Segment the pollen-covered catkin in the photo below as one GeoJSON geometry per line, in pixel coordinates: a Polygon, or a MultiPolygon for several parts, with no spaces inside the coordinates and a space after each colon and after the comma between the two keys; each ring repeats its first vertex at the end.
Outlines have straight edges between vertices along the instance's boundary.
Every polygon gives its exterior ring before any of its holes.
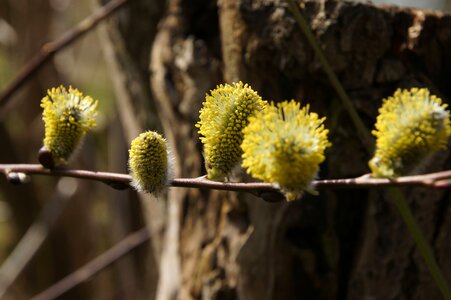
{"type": "Polygon", "coordinates": [[[150,131],[142,133],[132,141],[129,151],[129,166],[132,178],[133,179],[132,184],[138,191],[142,192],[153,193],[157,195],[166,187],[171,176],[171,162],[169,158],[167,143],[165,139],[160,134],[150,131]]]}
{"type": "Polygon", "coordinates": [[[200,112],[200,120],[196,125],[199,129],[200,139],[204,146],[204,155],[206,163],[207,173],[207,178],[211,180],[223,181],[231,172],[235,166],[239,164],[242,153],[240,146],[243,139],[242,129],[248,124],[249,117],[262,110],[266,103],[249,85],[239,82],[237,83],[220,85],[209,94],[206,95],[206,99],[200,112]]]}
{"type": "Polygon", "coordinates": [[[450,114],[446,109],[447,105],[442,103],[441,99],[433,95],[425,88],[413,88],[409,90],[398,89],[393,96],[384,99],[382,107],[379,109],[379,113],[373,134],[376,138],[376,148],[374,156],[369,163],[373,177],[382,177],[391,178],[416,173],[424,160],[437,151],[446,148],[448,139],[451,135],[450,114]]]}
{"type": "Polygon", "coordinates": [[[288,201],[294,200],[301,196],[304,190],[309,188],[311,182],[318,172],[320,163],[325,159],[324,150],[331,145],[327,138],[328,131],[323,124],[325,118],[321,118],[315,113],[309,113],[309,105],[300,109],[300,104],[294,101],[285,101],[276,105],[272,104],[251,118],[249,124],[244,130],[244,139],[241,147],[243,151],[243,165],[252,176],[266,182],[278,184],[288,201]]]}
{"type": "Polygon", "coordinates": [[[43,98],[40,105],[43,109],[43,119],[45,126],[44,151],[49,154],[51,159],[50,166],[60,166],[66,164],[74,151],[80,145],[83,138],[90,128],[95,126],[95,118],[97,114],[97,109],[98,101],[93,99],[89,96],[85,96],[77,89],[69,87],[68,91],[65,87],[62,86],[48,90],[48,95],[43,98]]]}

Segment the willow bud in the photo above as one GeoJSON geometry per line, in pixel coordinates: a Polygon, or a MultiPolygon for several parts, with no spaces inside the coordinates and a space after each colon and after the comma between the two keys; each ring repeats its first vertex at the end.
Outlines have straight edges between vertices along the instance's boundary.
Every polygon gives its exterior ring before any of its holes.
{"type": "Polygon", "coordinates": [[[166,141],[160,134],[150,131],[142,133],[132,141],[129,151],[129,166],[132,178],[133,178],[132,184],[138,192],[142,192],[153,193],[157,195],[166,187],[172,175],[171,161],[169,158],[168,150],[166,141]]]}
{"type": "Polygon", "coordinates": [[[441,149],[446,149],[449,136],[451,136],[450,113],[446,109],[447,105],[442,103],[441,99],[433,95],[426,89],[413,88],[409,90],[397,90],[394,95],[385,99],[379,113],[373,134],[376,138],[376,148],[374,156],[369,163],[373,177],[382,177],[391,178],[416,173],[419,168],[428,157],[441,149]]]}
{"type": "Polygon", "coordinates": [[[320,163],[325,159],[324,150],[331,145],[327,138],[328,131],[323,124],[325,118],[319,118],[316,113],[309,113],[309,105],[300,109],[300,104],[292,100],[278,103],[276,107],[273,103],[251,118],[249,124],[244,130],[244,139],[241,147],[243,151],[243,161],[242,166],[247,168],[247,172],[254,177],[270,183],[275,183],[282,191],[289,201],[299,198],[305,190],[309,190],[311,182],[318,172],[320,163]]]}
{"type": "Polygon", "coordinates": [[[81,143],[85,135],[89,129],[95,126],[95,118],[97,114],[97,109],[98,101],[93,99],[89,96],[85,96],[77,89],[70,87],[68,91],[63,85],[59,87],[48,90],[48,95],[43,98],[40,105],[43,109],[43,120],[45,124],[45,137],[43,142],[44,146],[40,153],[40,160],[43,165],[50,168],[66,164],[76,149],[81,143]]]}
{"type": "Polygon", "coordinates": [[[200,112],[200,120],[196,125],[199,129],[200,139],[204,146],[204,155],[206,163],[207,173],[207,179],[223,181],[229,176],[235,166],[239,165],[242,153],[240,146],[243,139],[243,129],[248,123],[249,117],[262,110],[266,103],[248,84],[238,83],[220,85],[215,89],[211,91],[210,95],[206,94],[206,99],[200,112]]]}

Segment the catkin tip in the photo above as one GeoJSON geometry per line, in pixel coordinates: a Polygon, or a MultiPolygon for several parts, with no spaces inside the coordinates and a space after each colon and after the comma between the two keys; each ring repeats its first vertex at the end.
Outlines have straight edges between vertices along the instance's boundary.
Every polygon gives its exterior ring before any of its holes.
{"type": "Polygon", "coordinates": [[[368,163],[374,177],[394,178],[400,176],[418,173],[426,160],[437,151],[447,147],[448,139],[451,135],[450,114],[446,109],[447,105],[442,103],[441,99],[431,94],[427,88],[413,88],[409,90],[398,89],[393,95],[383,100],[383,104],[379,111],[373,134],[376,138],[376,148],[374,156],[368,163]]]}
{"type": "Polygon", "coordinates": [[[317,114],[309,112],[309,105],[300,109],[300,104],[294,101],[286,101],[276,105],[272,103],[263,110],[250,119],[249,125],[244,130],[244,139],[241,147],[243,151],[243,161],[242,166],[254,177],[269,183],[277,184],[289,202],[301,197],[304,191],[309,189],[311,182],[318,172],[320,163],[325,160],[324,151],[330,144],[327,138],[328,131],[323,124],[325,118],[319,118],[317,114]]]}
{"type": "Polygon", "coordinates": [[[199,129],[200,139],[204,147],[204,155],[207,171],[207,178],[211,180],[224,181],[232,172],[235,166],[239,164],[242,152],[240,146],[243,139],[243,128],[249,123],[249,118],[259,111],[263,109],[266,103],[249,85],[239,82],[237,83],[219,85],[207,95],[200,113],[200,119],[196,126],[199,129]]]}
{"type": "Polygon", "coordinates": [[[50,168],[66,164],[81,142],[88,131],[95,126],[95,118],[97,114],[97,101],[88,96],[84,96],[80,91],[71,87],[68,89],[62,86],[48,90],[48,94],[41,100],[41,106],[43,109],[43,120],[45,124],[45,135],[43,143],[45,151],[39,153],[39,158],[41,162],[45,167],[50,168]]]}
{"type": "Polygon", "coordinates": [[[166,140],[158,133],[151,131],[142,133],[132,141],[129,151],[129,167],[132,178],[133,178],[132,185],[137,191],[141,192],[152,193],[158,196],[158,194],[164,190],[169,182],[172,178],[173,172],[171,155],[168,149],[166,140]]]}

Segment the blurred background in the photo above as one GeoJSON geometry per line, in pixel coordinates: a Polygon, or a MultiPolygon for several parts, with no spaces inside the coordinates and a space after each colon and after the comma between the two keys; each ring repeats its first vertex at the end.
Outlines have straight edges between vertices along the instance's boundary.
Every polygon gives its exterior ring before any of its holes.
{"type": "MultiPolygon", "coordinates": [[[[10,185],[4,178],[0,178],[0,261],[4,262],[32,223],[38,220],[42,226],[51,221],[51,233],[15,282],[5,299],[27,299],[108,249],[130,232],[143,226],[140,207],[136,194],[130,191],[116,191],[105,185],[92,182],[67,178],[34,177],[29,184],[18,186],[10,185]]],[[[82,149],[71,166],[78,168],[126,173],[128,144],[124,139],[121,128],[117,121],[114,93],[97,30],[93,30],[75,43],[59,53],[38,72],[13,98],[14,106],[5,110],[2,114],[0,124],[0,140],[4,146],[0,151],[0,163],[37,163],[37,152],[42,144],[44,126],[41,117],[40,99],[46,94],[47,89],[61,85],[76,87],[85,94],[99,100],[97,127],[88,134],[82,149]]],[[[32,1],[24,0],[0,0],[0,89],[4,88],[24,65],[36,54],[44,43],[51,41],[91,14],[96,5],[95,1],[47,0],[32,1]]],[[[134,299],[137,290],[146,291],[146,287],[137,288],[137,284],[145,280],[143,267],[147,252],[144,245],[133,257],[118,264],[118,269],[114,268],[101,274],[90,282],[65,296],[68,299],[84,299],[87,295],[84,291],[89,290],[90,299],[134,299]]],[[[31,248],[33,241],[42,237],[41,232],[31,232],[31,241],[25,248],[31,248]]]]}
{"type": "MultiPolygon", "coordinates": [[[[117,191],[100,183],[64,178],[53,178],[34,176],[31,182],[25,185],[10,185],[4,177],[0,178],[0,263],[5,261],[32,224],[37,221],[49,232],[48,236],[40,231],[31,232],[30,244],[42,238],[43,244],[20,274],[6,294],[5,299],[28,299],[111,247],[131,232],[145,226],[143,211],[137,194],[132,191],[117,191]]],[[[127,152],[129,135],[120,124],[116,97],[120,97],[115,90],[116,79],[107,58],[109,49],[105,41],[105,28],[101,26],[59,53],[49,62],[13,97],[14,105],[3,111],[0,117],[0,163],[37,163],[37,152],[42,145],[43,131],[40,102],[47,89],[60,85],[70,85],[100,101],[99,114],[96,128],[87,136],[84,147],[70,166],[76,168],[127,173],[127,152]]],[[[53,40],[87,16],[91,14],[96,4],[93,0],[0,0],[0,90],[2,90],[39,49],[45,43],[53,40]]],[[[155,296],[158,253],[154,254],[152,249],[162,249],[158,237],[152,244],[148,243],[140,247],[131,254],[63,296],[61,299],[150,299],[155,296]]],[[[375,1],[375,3],[394,4],[447,11],[451,1],[433,1],[407,0],[403,1],[375,1]]],[[[158,219],[157,215],[166,213],[166,207],[158,202],[153,204],[154,234],[161,237],[165,228],[164,221],[158,219]]],[[[149,124],[145,129],[157,129],[159,125],[149,124]]],[[[148,65],[141,67],[147,71],[148,65]]]]}

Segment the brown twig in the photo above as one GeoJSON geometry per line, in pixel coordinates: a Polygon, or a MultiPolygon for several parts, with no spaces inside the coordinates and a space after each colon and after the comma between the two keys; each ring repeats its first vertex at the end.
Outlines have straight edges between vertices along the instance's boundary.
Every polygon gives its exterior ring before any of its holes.
{"type": "Polygon", "coordinates": [[[43,65],[58,52],[91,30],[100,22],[109,16],[122,6],[128,2],[128,0],[112,0],[88,17],[83,20],[74,27],[66,32],[54,41],[44,44],[39,51],[23,68],[18,74],[6,87],[0,94],[0,113],[11,99],[12,95],[24,85],[39,69],[43,65]]]}
{"type": "Polygon", "coordinates": [[[144,243],[151,237],[146,227],[139,230],[129,235],[113,247],[86,264],[82,267],[75,271],[37,295],[32,298],[32,300],[46,300],[55,299],[74,287],[88,279],[120,258],[135,248],[144,243]]]}
{"type": "Polygon", "coordinates": [[[29,175],[37,175],[58,176],[69,177],[92,180],[99,181],[111,185],[115,188],[122,189],[128,188],[131,181],[131,177],[127,174],[123,174],[107,172],[99,172],[84,170],[79,170],[59,168],[53,169],[52,170],[44,168],[41,164],[0,164],[0,172],[3,172],[8,178],[12,174],[19,173],[23,173],[29,175]]]}
{"type": "Polygon", "coordinates": [[[359,188],[372,187],[405,186],[422,186],[432,188],[447,188],[451,186],[451,170],[418,175],[399,177],[395,179],[379,178],[373,178],[368,174],[360,177],[347,179],[330,179],[314,181],[313,185],[317,188],[322,188],[324,187],[331,188],[335,187],[340,188],[354,187],[359,188]]]}
{"type": "MultiPolygon", "coordinates": [[[[356,178],[315,180],[312,182],[312,186],[319,189],[328,188],[360,188],[377,187],[400,186],[422,186],[432,188],[447,188],[451,186],[451,170],[420,175],[400,177],[395,179],[377,178],[373,178],[368,175],[361,176],[356,178]]],[[[22,173],[30,175],[64,176],[99,181],[107,184],[117,189],[124,189],[129,188],[132,179],[130,175],[117,173],[59,168],[50,170],[45,168],[38,164],[0,164],[0,172],[4,173],[8,178],[17,173],[22,173]]],[[[177,178],[172,180],[169,185],[175,187],[200,188],[222,190],[247,192],[259,195],[263,193],[278,193],[279,189],[272,184],[259,182],[220,182],[208,180],[204,177],[196,178],[177,178]]]]}

